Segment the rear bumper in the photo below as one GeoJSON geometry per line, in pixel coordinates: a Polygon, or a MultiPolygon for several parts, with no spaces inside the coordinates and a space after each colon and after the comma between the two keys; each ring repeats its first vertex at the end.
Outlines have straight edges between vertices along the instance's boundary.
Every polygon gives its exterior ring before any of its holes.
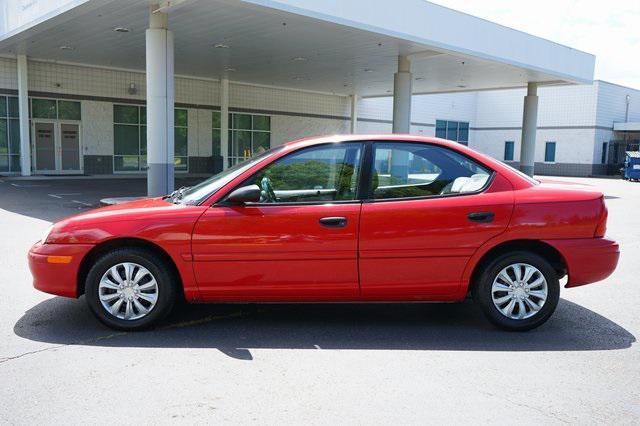
{"type": "Polygon", "coordinates": [[[615,241],[604,238],[593,238],[591,239],[550,240],[544,241],[556,248],[562,255],[567,263],[568,273],[568,281],[566,285],[567,288],[579,286],[600,281],[605,279],[613,273],[617,265],[619,257],[619,246],[615,241]]]}
{"type": "Polygon", "coordinates": [[[28,254],[28,261],[30,270],[33,277],[33,286],[37,289],[44,292],[56,295],[68,297],[78,297],[77,286],[78,271],[82,260],[93,246],[84,244],[42,244],[39,242],[32,246],[28,254]]]}

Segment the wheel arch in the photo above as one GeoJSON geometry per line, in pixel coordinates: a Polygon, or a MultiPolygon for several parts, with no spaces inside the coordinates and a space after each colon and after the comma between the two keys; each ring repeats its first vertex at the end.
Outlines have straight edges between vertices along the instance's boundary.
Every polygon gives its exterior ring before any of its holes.
{"type": "Polygon", "coordinates": [[[537,240],[518,239],[520,240],[511,240],[502,242],[496,245],[484,253],[474,266],[469,280],[467,292],[470,292],[475,284],[478,282],[479,276],[487,265],[495,258],[503,254],[515,251],[528,251],[536,254],[546,259],[552,266],[560,279],[568,273],[568,268],[567,263],[563,255],[553,246],[545,242],[537,240]]]}
{"type": "Polygon", "coordinates": [[[99,244],[92,248],[85,256],[82,260],[78,269],[76,295],[79,297],[84,294],[85,280],[94,261],[104,254],[115,249],[122,248],[139,248],[149,250],[161,258],[169,267],[171,272],[174,275],[180,291],[176,293],[183,295],[184,289],[182,278],[176,264],[170,255],[162,248],[158,245],[150,241],[144,239],[131,237],[110,239],[99,244]]]}

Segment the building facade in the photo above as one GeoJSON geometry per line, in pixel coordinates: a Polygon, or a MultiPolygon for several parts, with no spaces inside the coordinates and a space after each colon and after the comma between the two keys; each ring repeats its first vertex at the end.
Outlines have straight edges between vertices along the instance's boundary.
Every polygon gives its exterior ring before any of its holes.
{"type": "MultiPolygon", "coordinates": [[[[143,174],[146,169],[146,142],[145,72],[33,60],[29,62],[29,106],[31,141],[31,166],[33,174],[143,174]]],[[[539,108],[535,160],[537,173],[584,176],[607,173],[607,164],[619,160],[610,158],[610,145],[630,137],[613,131],[614,122],[640,121],[640,91],[596,80],[592,85],[552,86],[539,88],[539,108]]],[[[230,82],[229,88],[229,139],[227,162],[233,164],[265,149],[299,138],[351,131],[352,97],[323,93],[230,82]]],[[[519,159],[524,89],[501,90],[424,95],[413,95],[410,133],[453,139],[499,159],[517,165],[519,159]]],[[[174,146],[175,173],[210,174],[222,169],[220,106],[220,81],[213,79],[175,76],[174,146]]],[[[15,58],[0,58],[0,174],[20,174],[19,112],[17,98],[17,66],[15,58]]],[[[390,133],[392,128],[393,101],[391,97],[375,97],[358,100],[356,132],[361,133],[390,133]]],[[[630,143],[638,136],[632,134],[630,143]]]]}

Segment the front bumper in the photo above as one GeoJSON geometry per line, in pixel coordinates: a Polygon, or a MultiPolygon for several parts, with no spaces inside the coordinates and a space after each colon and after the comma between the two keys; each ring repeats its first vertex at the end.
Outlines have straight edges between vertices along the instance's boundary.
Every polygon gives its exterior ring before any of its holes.
{"type": "Polygon", "coordinates": [[[614,271],[617,265],[620,253],[619,246],[615,241],[605,238],[591,238],[589,239],[553,240],[544,241],[557,249],[565,259],[568,271],[568,281],[565,287],[570,288],[601,281],[610,276],[614,271]]]}
{"type": "Polygon", "coordinates": [[[68,297],[78,297],[78,288],[77,281],[79,268],[83,258],[95,246],[84,244],[44,244],[38,242],[29,249],[28,258],[29,267],[33,277],[33,286],[37,289],[44,292],[56,295],[68,297]]]}

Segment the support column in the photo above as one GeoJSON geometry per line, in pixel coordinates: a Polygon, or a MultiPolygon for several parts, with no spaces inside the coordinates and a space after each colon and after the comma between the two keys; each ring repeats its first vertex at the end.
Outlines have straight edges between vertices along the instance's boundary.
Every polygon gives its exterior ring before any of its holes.
{"type": "Polygon", "coordinates": [[[172,192],[174,188],[174,51],[173,34],[168,29],[168,17],[166,13],[152,11],[158,9],[158,5],[151,5],[149,27],[146,31],[146,79],[147,101],[147,157],[148,161],[147,184],[149,196],[160,196],[172,192]]]}
{"type": "Polygon", "coordinates": [[[520,164],[520,170],[531,177],[534,173],[535,155],[537,124],[538,103],[537,88],[537,83],[530,82],[528,85],[527,94],[524,99],[523,120],[521,141],[520,164]]]}
{"type": "Polygon", "coordinates": [[[223,160],[223,170],[226,170],[229,166],[229,100],[229,80],[223,77],[220,81],[220,94],[221,116],[221,148],[223,160]]]}
{"type": "Polygon", "coordinates": [[[18,88],[19,126],[20,132],[20,153],[21,175],[26,176],[31,175],[31,151],[29,123],[28,76],[27,59],[26,55],[17,55],[18,88]]]}
{"type": "Polygon", "coordinates": [[[393,133],[410,133],[411,113],[412,83],[412,75],[410,71],[411,64],[409,58],[405,56],[398,56],[398,71],[394,76],[393,112],[393,133]]]}
{"type": "Polygon", "coordinates": [[[353,134],[357,133],[358,110],[358,97],[356,94],[352,94],[354,95],[351,95],[351,117],[350,128],[351,134],[353,134]]]}

